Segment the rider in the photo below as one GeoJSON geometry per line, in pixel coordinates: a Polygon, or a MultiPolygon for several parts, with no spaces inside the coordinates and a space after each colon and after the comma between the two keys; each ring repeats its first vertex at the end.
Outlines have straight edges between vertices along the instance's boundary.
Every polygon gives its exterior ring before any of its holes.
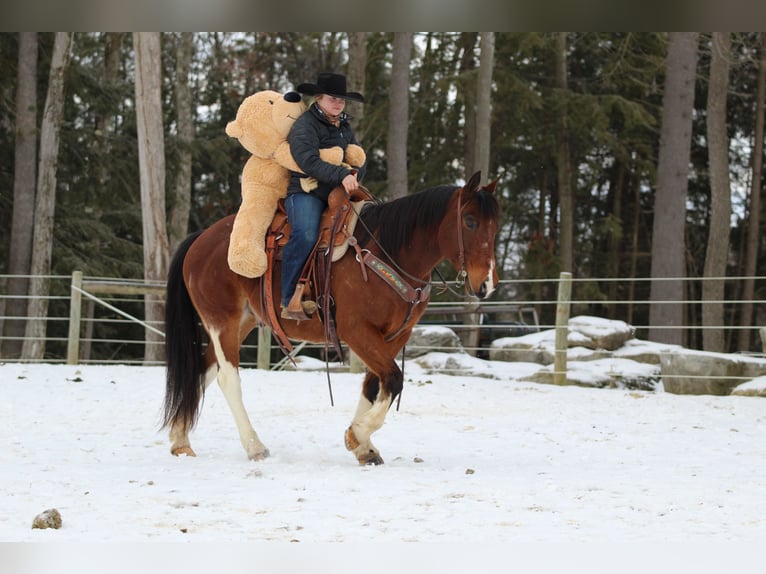
{"type": "Polygon", "coordinates": [[[315,97],[306,112],[299,117],[291,129],[288,138],[292,155],[302,172],[291,172],[285,206],[291,229],[289,239],[283,250],[281,280],[281,317],[291,319],[305,319],[316,310],[316,302],[308,300],[301,301],[302,310],[288,310],[289,303],[294,294],[302,269],[318,238],[321,214],[327,206],[328,196],[335,187],[342,186],[348,194],[357,190],[366,166],[357,170],[324,162],[320,158],[318,150],[335,146],[339,146],[345,150],[349,143],[358,144],[350,125],[348,115],[344,110],[347,99],[364,103],[364,97],[359,93],[346,91],[346,76],[335,73],[320,73],[316,84],[307,83],[301,84],[296,88],[300,93],[315,97]]]}

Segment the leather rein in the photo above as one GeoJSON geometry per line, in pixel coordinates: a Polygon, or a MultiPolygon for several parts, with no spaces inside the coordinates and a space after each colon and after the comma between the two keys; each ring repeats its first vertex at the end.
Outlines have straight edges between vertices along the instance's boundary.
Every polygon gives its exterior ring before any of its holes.
{"type": "MultiPolygon", "coordinates": [[[[405,329],[418,305],[429,300],[432,287],[432,280],[425,281],[411,275],[402,269],[395,261],[392,256],[385,251],[369,228],[365,224],[358,212],[358,220],[381,251],[391,265],[387,264],[368,250],[360,248],[355,237],[349,237],[349,244],[356,250],[356,260],[360,263],[364,280],[367,281],[366,267],[370,269],[385,281],[409,306],[408,312],[398,329],[384,339],[389,343],[405,329]],[[424,285],[416,288],[411,286],[409,282],[403,278],[402,274],[411,280],[424,285]]],[[[462,227],[462,213],[463,209],[462,196],[463,188],[459,189],[457,209],[457,226],[458,256],[459,270],[455,282],[458,287],[462,287],[466,284],[467,272],[465,265],[465,252],[462,227]]],[[[438,269],[435,269],[445,289],[459,298],[477,298],[469,284],[470,294],[460,293],[452,288],[441,274],[438,269]]]]}

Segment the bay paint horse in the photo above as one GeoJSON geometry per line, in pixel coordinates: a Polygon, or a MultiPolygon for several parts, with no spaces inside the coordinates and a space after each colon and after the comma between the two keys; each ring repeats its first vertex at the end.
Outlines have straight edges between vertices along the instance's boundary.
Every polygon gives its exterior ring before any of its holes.
{"type": "MultiPolygon", "coordinates": [[[[370,436],[382,426],[388,410],[403,388],[403,374],[395,360],[428,305],[432,272],[441,261],[448,259],[463,278],[468,295],[487,297],[498,283],[493,242],[498,229],[499,205],[494,191],[497,181],[481,188],[478,172],[463,186],[443,185],[385,203],[369,205],[362,210],[354,235],[360,248],[381,265],[386,273],[395,275],[415,297],[410,302],[378,273],[365,273],[353,249],[331,265],[330,287],[335,304],[336,334],[367,366],[357,410],[345,434],[345,447],[354,454],[360,465],[384,463],[370,436]]],[[[240,345],[265,314],[260,278],[247,278],[230,271],[227,261],[228,242],[234,215],[184,239],[171,261],[167,286],[166,321],[166,389],[163,427],[170,427],[171,453],[194,456],[188,434],[195,425],[205,390],[216,378],[233,415],[243,447],[250,459],[261,460],[270,454],[255,432],[243,404],[239,368],[240,345]]],[[[324,343],[325,331],[317,312],[308,321],[281,320],[282,329],[290,339],[324,343]]],[[[276,261],[272,299],[280,301],[279,265],[276,261]]]]}

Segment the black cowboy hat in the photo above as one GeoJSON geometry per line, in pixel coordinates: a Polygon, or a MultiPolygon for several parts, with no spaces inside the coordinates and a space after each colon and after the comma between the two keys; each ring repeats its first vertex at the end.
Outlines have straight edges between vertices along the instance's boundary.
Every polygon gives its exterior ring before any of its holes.
{"type": "Polygon", "coordinates": [[[361,93],[346,91],[346,77],[340,74],[325,72],[318,74],[317,84],[304,83],[297,86],[297,91],[303,94],[310,95],[326,94],[335,97],[361,102],[365,101],[361,93]]]}

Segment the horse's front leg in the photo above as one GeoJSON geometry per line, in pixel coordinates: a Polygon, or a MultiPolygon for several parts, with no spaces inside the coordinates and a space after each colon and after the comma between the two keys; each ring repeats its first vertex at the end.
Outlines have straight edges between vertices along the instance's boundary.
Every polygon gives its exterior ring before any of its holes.
{"type": "Polygon", "coordinates": [[[399,368],[392,362],[392,367],[382,380],[376,375],[370,372],[366,375],[363,385],[362,394],[354,417],[345,434],[346,449],[354,453],[360,465],[376,464],[383,464],[383,460],[378,450],[371,442],[371,435],[382,427],[387,413],[395,397],[401,392],[403,384],[403,376],[399,368]]]}
{"type": "MultiPolygon", "coordinates": [[[[259,438],[252,425],[244,406],[242,399],[241,379],[238,369],[238,365],[227,359],[221,345],[224,338],[211,336],[211,340],[215,346],[216,354],[219,358],[218,363],[219,367],[218,378],[219,385],[230,409],[239,433],[241,443],[250,460],[261,460],[269,456],[269,451],[259,438]]],[[[240,348],[237,343],[236,349],[240,348]]]]}

